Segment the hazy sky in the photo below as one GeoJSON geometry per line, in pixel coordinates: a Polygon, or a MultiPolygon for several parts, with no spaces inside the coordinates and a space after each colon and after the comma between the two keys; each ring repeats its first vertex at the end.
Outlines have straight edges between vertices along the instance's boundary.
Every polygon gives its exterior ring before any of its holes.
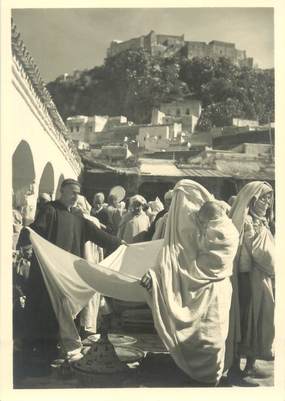
{"type": "Polygon", "coordinates": [[[253,57],[262,69],[274,66],[274,31],[273,8],[199,8],[121,9],[20,9],[13,10],[12,15],[15,22],[28,49],[38,65],[44,80],[48,82],[63,73],[79,69],[89,68],[102,64],[111,40],[116,39],[124,40],[146,34],[153,30],[158,33],[179,35],[185,33],[185,40],[195,40],[202,41],[221,40],[236,43],[236,48],[247,51],[247,55],[253,57]]]}

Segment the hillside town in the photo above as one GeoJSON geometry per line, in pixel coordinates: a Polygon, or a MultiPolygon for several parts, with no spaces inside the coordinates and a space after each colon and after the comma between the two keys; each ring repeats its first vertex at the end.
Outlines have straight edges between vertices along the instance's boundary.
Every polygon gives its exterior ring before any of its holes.
{"type": "Polygon", "coordinates": [[[269,100],[262,109],[259,95],[250,105],[245,94],[240,95],[234,83],[231,88],[232,98],[214,98],[223,79],[229,85],[228,76],[234,71],[239,78],[250,77],[254,81],[249,97],[263,85],[255,85],[256,74],[268,74],[257,68],[252,57],[232,43],[212,40],[208,43],[185,40],[184,35],[148,34],[124,41],[112,40],[103,67],[63,74],[46,86],[37,65],[22,39],[16,24],[12,20],[12,86],[14,106],[24,119],[14,118],[11,124],[13,151],[11,155],[13,178],[13,381],[15,389],[70,388],[194,387],[249,387],[272,386],[274,373],[274,317],[275,295],[274,250],[275,132],[274,107],[269,100]],[[110,66],[117,65],[123,57],[144,60],[148,70],[137,79],[138,69],[127,71],[127,93],[114,98],[111,87],[99,108],[85,109],[74,94],[98,101],[96,88],[107,83],[105,73],[110,66]],[[191,74],[200,62],[227,78],[212,76],[208,86],[196,83],[191,74]],[[155,71],[172,73],[173,88],[163,86],[168,79],[163,74],[156,93],[148,69],[150,65],[155,71]],[[147,99],[140,110],[140,99],[131,107],[137,89],[147,99]],[[155,101],[148,103],[153,94],[155,101]]]}
{"type": "Polygon", "coordinates": [[[194,179],[210,188],[216,197],[225,200],[236,194],[245,183],[251,180],[264,180],[274,184],[274,121],[264,125],[259,125],[258,121],[233,118],[231,126],[213,128],[210,132],[196,132],[195,128],[201,113],[201,102],[197,100],[180,100],[172,103],[161,104],[160,109],[153,109],[151,122],[146,125],[139,125],[127,120],[126,116],[78,116],[68,117],[66,123],[72,139],[78,149],[86,168],[86,196],[92,196],[93,181],[97,183],[98,189],[107,195],[108,189],[115,185],[123,185],[128,194],[132,195],[138,192],[148,198],[154,191],[161,199],[165,191],[172,187],[178,181],[183,178],[194,179]],[[102,183],[102,173],[108,173],[108,180],[105,176],[102,183]],[[129,180],[131,174],[133,179],[129,180]]]}

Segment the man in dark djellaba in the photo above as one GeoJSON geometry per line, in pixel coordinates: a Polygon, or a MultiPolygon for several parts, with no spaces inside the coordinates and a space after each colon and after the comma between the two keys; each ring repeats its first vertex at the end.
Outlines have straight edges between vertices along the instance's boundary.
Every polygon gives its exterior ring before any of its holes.
{"type": "MultiPolygon", "coordinates": [[[[87,241],[91,241],[100,246],[107,249],[111,252],[115,250],[123,242],[115,236],[111,235],[100,229],[75,211],[74,205],[80,192],[80,184],[76,181],[72,179],[67,179],[62,181],[60,199],[47,203],[30,226],[33,230],[52,243],[67,251],[80,257],[83,256],[84,245],[87,241]]],[[[25,350],[27,354],[27,361],[31,360],[31,356],[35,353],[39,356],[39,360],[43,363],[44,370],[48,367],[51,361],[58,357],[59,330],[58,323],[51,302],[36,256],[33,253],[27,291],[26,314],[26,321],[25,350]]],[[[31,246],[28,230],[24,228],[21,233],[19,240],[19,246],[24,247],[31,246]]]]}

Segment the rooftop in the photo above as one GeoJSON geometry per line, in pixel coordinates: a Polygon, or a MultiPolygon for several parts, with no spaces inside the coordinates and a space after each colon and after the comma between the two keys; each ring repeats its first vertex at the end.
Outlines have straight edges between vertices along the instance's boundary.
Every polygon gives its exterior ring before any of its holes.
{"type": "Polygon", "coordinates": [[[232,178],[240,180],[262,180],[275,181],[275,174],[274,165],[265,166],[261,166],[259,170],[255,171],[250,169],[243,169],[243,171],[239,171],[229,168],[225,170],[209,166],[202,167],[189,163],[178,163],[173,160],[156,159],[148,158],[139,158],[139,167],[126,167],[112,166],[90,160],[86,160],[89,166],[88,170],[89,172],[99,174],[108,172],[112,172],[117,174],[138,175],[154,177],[179,177],[184,178],[188,177],[223,178],[232,178]]]}
{"type": "Polygon", "coordinates": [[[173,161],[169,160],[145,158],[141,158],[140,160],[141,164],[140,167],[140,171],[141,175],[163,176],[183,176],[183,173],[178,169],[173,161]]]}
{"type": "Polygon", "coordinates": [[[187,41],[184,43],[189,44],[202,44],[206,45],[206,42],[202,41],[187,41]]]}

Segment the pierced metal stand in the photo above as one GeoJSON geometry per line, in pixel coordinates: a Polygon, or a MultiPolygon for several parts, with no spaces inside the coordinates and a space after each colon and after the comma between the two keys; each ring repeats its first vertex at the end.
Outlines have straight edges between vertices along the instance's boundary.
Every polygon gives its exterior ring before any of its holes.
{"type": "Polygon", "coordinates": [[[72,365],[72,369],[81,383],[88,386],[96,386],[109,387],[111,382],[114,385],[122,379],[122,374],[128,374],[131,370],[126,364],[120,360],[116,353],[113,345],[108,338],[108,333],[110,325],[110,319],[107,317],[103,323],[101,328],[100,339],[97,341],[92,341],[90,348],[83,357],[72,365]]]}

